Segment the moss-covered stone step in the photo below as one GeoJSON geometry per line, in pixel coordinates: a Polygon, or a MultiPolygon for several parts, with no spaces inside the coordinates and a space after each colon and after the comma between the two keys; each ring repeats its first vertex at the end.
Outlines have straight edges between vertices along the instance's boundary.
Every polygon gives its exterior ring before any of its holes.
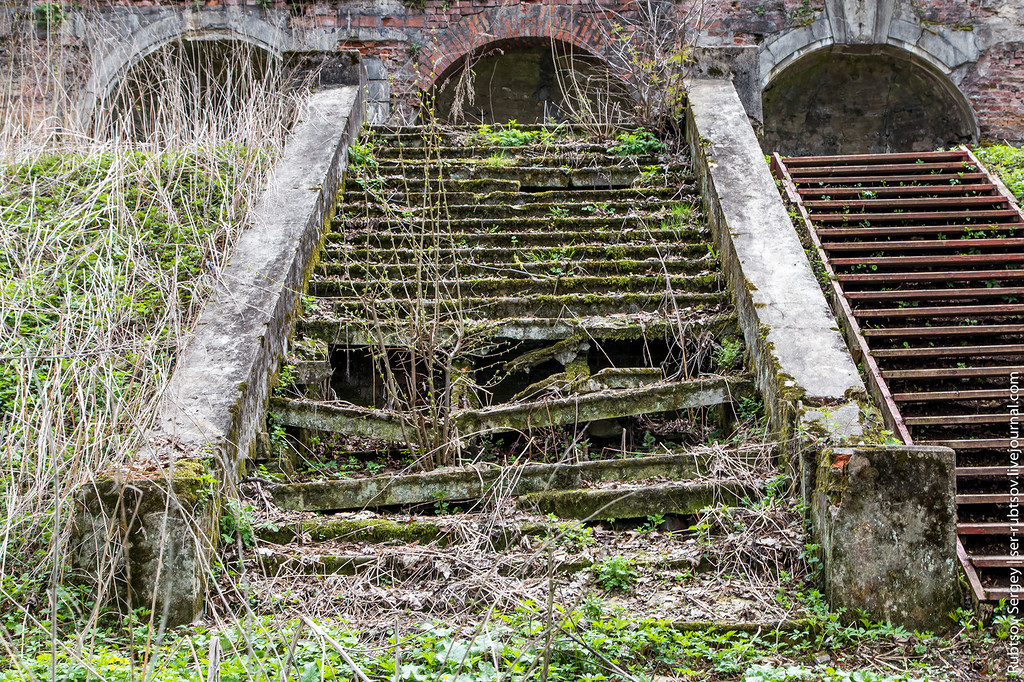
{"type": "MultiPolygon", "coordinates": [[[[631,243],[577,246],[570,244],[558,247],[537,246],[530,249],[531,255],[508,248],[497,248],[487,247],[473,248],[469,245],[457,245],[453,248],[442,247],[419,249],[352,248],[345,254],[331,253],[331,261],[338,262],[345,257],[345,262],[358,263],[423,264],[426,269],[458,263],[515,264],[534,258],[539,261],[552,262],[559,260],[571,249],[573,259],[584,260],[635,261],[653,259],[671,259],[675,257],[670,243],[631,243]]],[[[706,262],[707,267],[718,270],[717,261],[703,245],[704,255],[699,259],[706,262]]]]}
{"type": "MultiPolygon", "coordinates": [[[[501,305],[529,306],[524,296],[564,296],[648,294],[663,294],[668,291],[677,292],[677,303],[688,305],[725,302],[715,287],[708,287],[705,279],[696,280],[690,275],[708,271],[704,262],[699,261],[675,261],[674,266],[687,274],[623,275],[599,277],[577,276],[564,277],[552,274],[543,277],[519,278],[492,277],[484,278],[434,279],[431,275],[429,281],[371,279],[355,280],[343,277],[326,278],[318,277],[309,283],[307,293],[317,297],[353,297],[378,301],[408,299],[459,298],[467,306],[491,305],[502,299],[501,305]]],[[[339,265],[337,275],[344,275],[344,266],[339,265]]]]}
{"type": "MultiPolygon", "coordinates": [[[[401,146],[413,148],[424,146],[435,146],[446,143],[455,146],[472,143],[476,140],[493,140],[493,135],[509,128],[505,126],[494,126],[488,129],[478,127],[428,126],[404,126],[395,128],[375,127],[368,129],[368,134],[363,141],[386,146],[401,146]]],[[[508,149],[521,149],[527,146],[588,143],[593,141],[594,135],[582,127],[563,124],[552,125],[546,124],[515,125],[514,130],[519,132],[534,135],[529,144],[509,145],[508,149]]]]}
{"type": "Polygon", "coordinates": [[[660,226],[656,220],[649,223],[637,218],[619,219],[622,227],[615,225],[616,221],[583,219],[577,221],[561,220],[562,226],[552,224],[546,231],[541,224],[542,219],[527,218],[520,221],[509,220],[495,221],[457,221],[471,231],[447,230],[456,225],[418,222],[412,224],[367,226],[367,222],[347,221],[351,228],[345,231],[328,233],[327,248],[341,244],[359,246],[401,248],[413,245],[417,248],[435,244],[451,247],[468,245],[523,249],[535,246],[558,247],[569,255],[573,246],[591,244],[647,243],[655,241],[671,244],[708,243],[709,234],[695,227],[688,226],[675,229],[660,226]]]}
{"type": "MultiPolygon", "coordinates": [[[[446,277],[456,273],[462,279],[499,276],[507,280],[513,285],[519,280],[534,278],[552,278],[558,276],[587,277],[609,277],[683,274],[690,271],[690,261],[679,261],[669,256],[662,259],[621,260],[567,260],[554,255],[543,255],[532,252],[525,252],[520,262],[504,264],[500,267],[484,263],[461,263],[457,266],[431,267],[446,277]]],[[[346,262],[348,255],[339,249],[324,253],[323,264],[314,275],[316,279],[324,275],[335,276],[346,276],[352,280],[391,281],[413,280],[424,273],[423,267],[417,264],[403,264],[346,262]]],[[[702,287],[719,286],[719,279],[703,278],[696,283],[702,287]]]]}
{"type": "Polygon", "coordinates": [[[693,514],[707,507],[723,505],[734,505],[744,500],[759,500],[763,493],[760,486],[738,481],[686,482],[653,485],[625,485],[621,486],[533,492],[519,497],[517,504],[523,509],[534,513],[553,514],[561,518],[586,520],[629,519],[644,518],[652,514],[693,514]]]}
{"type": "Polygon", "coordinates": [[[449,179],[443,182],[433,181],[428,183],[422,178],[408,178],[398,175],[387,177],[361,178],[350,174],[345,176],[341,189],[341,195],[367,192],[383,200],[392,192],[398,192],[400,197],[410,193],[422,195],[426,192],[461,193],[520,193],[522,186],[519,180],[494,178],[482,178],[466,180],[458,179],[449,179]]]}
{"type": "MultiPolygon", "coordinates": [[[[618,292],[520,296],[464,297],[457,300],[451,295],[425,300],[415,297],[415,291],[408,292],[412,296],[376,301],[378,316],[408,317],[414,310],[420,315],[436,315],[442,318],[449,316],[460,319],[497,319],[513,317],[529,317],[550,318],[559,316],[584,317],[605,316],[613,314],[632,314],[695,308],[699,311],[726,305],[728,299],[725,293],[691,293],[685,291],[669,293],[622,293],[618,292]]],[[[316,301],[320,314],[335,320],[367,320],[365,308],[367,301],[356,299],[331,299],[321,298],[316,301]]],[[[707,274],[717,278],[718,274],[707,274]]]]}
{"type": "MultiPolygon", "coordinates": [[[[456,324],[439,323],[436,328],[438,342],[454,339],[457,334],[479,335],[498,342],[511,341],[559,341],[574,337],[602,340],[657,340],[678,334],[680,320],[674,309],[646,313],[617,313],[605,316],[512,317],[483,320],[476,318],[461,320],[456,324]]],[[[305,317],[297,322],[297,332],[305,337],[336,345],[377,346],[407,348],[415,334],[409,322],[394,319],[373,326],[363,318],[326,318],[317,301],[313,301],[305,317]]],[[[694,337],[707,333],[715,337],[738,334],[738,317],[734,310],[686,311],[687,332],[694,337]]]]}
{"type": "MultiPolygon", "coordinates": [[[[422,176],[437,177],[439,169],[458,168],[478,168],[500,176],[505,169],[526,167],[535,168],[552,168],[571,169],[616,167],[638,169],[647,169],[661,165],[657,156],[640,156],[626,158],[606,152],[582,152],[569,148],[526,148],[541,153],[514,154],[508,149],[503,155],[501,148],[493,148],[488,155],[478,156],[468,153],[450,156],[408,154],[402,157],[396,156],[388,157],[376,156],[374,165],[354,167],[350,170],[357,175],[364,172],[367,176],[397,174],[398,168],[408,177],[422,176]]],[[[689,168],[675,163],[674,168],[689,168]]]]}
{"type": "MultiPolygon", "coordinates": [[[[565,464],[535,464],[507,467],[481,465],[462,469],[398,476],[386,476],[349,480],[324,481],[276,486],[269,491],[274,502],[280,508],[297,511],[336,511],[413,505],[427,503],[478,500],[488,495],[519,496],[545,491],[577,489],[584,484],[606,481],[638,481],[652,479],[685,480],[708,474],[721,464],[722,453],[699,451],[692,453],[565,464]]],[[[292,422],[289,403],[301,402],[275,399],[272,410],[292,422]]],[[[737,462],[745,461],[745,455],[734,453],[737,462]]]]}
{"type": "Polygon", "coordinates": [[[658,168],[655,175],[646,173],[635,167],[610,166],[574,169],[542,167],[524,167],[490,168],[473,165],[450,166],[438,169],[431,169],[428,175],[413,176],[415,169],[406,169],[401,166],[381,166],[375,169],[378,174],[364,183],[357,177],[347,176],[345,187],[408,187],[416,180],[429,188],[454,189],[464,186],[445,184],[451,181],[467,181],[483,179],[490,183],[499,180],[518,182],[520,188],[593,188],[606,189],[631,186],[635,184],[660,185],[686,181],[690,171],[685,168],[668,167],[658,168]]]}
{"type": "MultiPolygon", "coordinates": [[[[376,140],[372,150],[372,157],[379,162],[383,160],[421,161],[428,160],[469,158],[488,159],[499,156],[508,158],[545,156],[559,153],[567,155],[581,156],[588,155],[605,156],[611,158],[623,158],[609,152],[608,145],[599,143],[578,141],[566,141],[562,143],[529,145],[518,147],[499,146],[492,144],[473,143],[466,145],[416,146],[392,145],[382,144],[383,140],[376,140]]],[[[490,163],[497,163],[497,160],[491,160],[490,163]]]]}
{"type": "MultiPolygon", "coordinates": [[[[672,201],[699,202],[694,183],[668,187],[662,186],[611,189],[592,189],[574,192],[558,190],[523,193],[517,191],[463,192],[450,191],[445,194],[446,203],[450,205],[518,205],[536,203],[580,205],[585,214],[604,210],[603,204],[617,203],[621,204],[638,205],[645,201],[668,202],[672,201]]],[[[432,206],[431,199],[418,190],[409,192],[397,189],[387,195],[389,203],[410,207],[432,206]]],[[[343,209],[350,204],[364,207],[369,202],[378,202],[380,194],[352,189],[339,194],[339,207],[343,209]]]]}
{"type": "MultiPolygon", "coordinates": [[[[568,201],[550,203],[536,202],[497,204],[457,204],[452,202],[424,207],[422,204],[402,205],[390,200],[385,205],[381,203],[362,205],[346,204],[340,207],[336,220],[341,221],[348,219],[387,219],[396,222],[419,218],[445,222],[456,220],[481,219],[515,220],[526,218],[536,218],[562,221],[567,224],[580,220],[596,219],[621,220],[630,217],[646,218],[653,227],[660,220],[682,221],[668,213],[678,202],[652,199],[648,200],[609,202],[597,208],[592,202],[568,201]]],[[[702,213],[694,208],[692,220],[701,220],[702,213]]]]}
{"type": "MultiPolygon", "coordinates": [[[[335,241],[343,237],[349,242],[364,236],[391,235],[466,238],[472,235],[505,234],[518,236],[524,234],[532,238],[542,235],[569,235],[578,241],[581,235],[595,235],[592,240],[599,241],[603,239],[618,242],[635,239],[646,241],[653,234],[666,239],[677,240],[679,235],[709,233],[703,229],[703,215],[696,212],[683,220],[677,219],[663,211],[653,212],[632,211],[628,213],[624,210],[620,215],[596,216],[586,215],[572,216],[532,215],[528,214],[497,217],[485,215],[475,215],[432,217],[418,214],[370,217],[366,216],[344,216],[333,221],[327,239],[335,241]],[[609,239],[609,232],[619,235],[613,239],[609,239]]],[[[489,213],[488,206],[482,213],[489,213]]]]}

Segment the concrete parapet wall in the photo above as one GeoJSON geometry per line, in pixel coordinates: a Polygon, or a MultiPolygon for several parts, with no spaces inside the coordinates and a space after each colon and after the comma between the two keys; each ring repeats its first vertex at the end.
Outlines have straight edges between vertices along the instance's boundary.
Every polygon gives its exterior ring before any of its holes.
{"type": "Polygon", "coordinates": [[[825,450],[819,456],[811,484],[810,517],[823,562],[826,593],[833,608],[845,609],[844,617],[854,621],[857,609],[867,613],[872,620],[895,622],[909,629],[944,630],[950,625],[949,615],[960,603],[958,584],[959,565],[956,554],[955,451],[944,447],[888,446],[884,447],[825,450]]]}
{"type": "Polygon", "coordinates": [[[160,401],[149,437],[151,450],[141,454],[160,459],[207,454],[216,455],[230,483],[235,476],[240,462],[248,455],[254,441],[255,426],[263,421],[271,382],[284,355],[309,270],[335,206],[337,189],[347,161],[347,148],[362,123],[362,102],[359,87],[342,87],[314,94],[279,163],[275,166],[268,189],[253,212],[251,226],[241,235],[211,299],[201,314],[195,330],[160,401]]]}
{"type": "Polygon", "coordinates": [[[347,161],[347,148],[360,129],[363,111],[361,87],[345,87],[321,91],[311,98],[272,173],[268,187],[252,214],[250,227],[242,234],[157,406],[154,423],[147,435],[148,448],[138,454],[132,471],[102,475],[79,496],[73,562],[79,577],[99,584],[101,592],[116,594],[118,604],[151,607],[159,620],[170,626],[199,617],[205,602],[211,553],[216,542],[221,495],[233,488],[266,415],[267,400],[293,328],[301,294],[335,206],[337,192],[347,161]]]}
{"type": "Polygon", "coordinates": [[[689,85],[688,133],[696,172],[702,187],[707,210],[726,277],[733,293],[758,385],[765,397],[766,408],[774,428],[784,435],[791,433],[803,406],[838,406],[866,396],[865,387],[812,270],[777,189],[745,111],[731,82],[722,80],[693,80],[689,85]]]}

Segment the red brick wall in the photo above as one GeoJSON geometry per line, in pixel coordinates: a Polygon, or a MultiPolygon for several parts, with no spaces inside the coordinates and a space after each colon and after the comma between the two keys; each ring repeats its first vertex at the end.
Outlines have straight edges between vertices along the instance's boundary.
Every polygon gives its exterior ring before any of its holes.
{"type": "Polygon", "coordinates": [[[971,65],[961,87],[970,100],[978,116],[982,139],[989,142],[999,142],[1004,140],[1020,143],[1024,137],[1024,42],[1011,42],[996,45],[989,49],[976,64],[971,65]]]}

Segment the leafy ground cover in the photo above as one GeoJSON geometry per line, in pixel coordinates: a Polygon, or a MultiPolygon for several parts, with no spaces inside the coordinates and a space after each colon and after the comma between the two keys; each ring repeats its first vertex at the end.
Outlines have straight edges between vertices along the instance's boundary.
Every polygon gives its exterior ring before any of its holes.
{"type": "Polygon", "coordinates": [[[974,152],[980,161],[998,174],[1002,180],[1019,201],[1024,201],[1024,148],[1018,148],[1008,145],[992,145],[974,149],[974,152]]]}

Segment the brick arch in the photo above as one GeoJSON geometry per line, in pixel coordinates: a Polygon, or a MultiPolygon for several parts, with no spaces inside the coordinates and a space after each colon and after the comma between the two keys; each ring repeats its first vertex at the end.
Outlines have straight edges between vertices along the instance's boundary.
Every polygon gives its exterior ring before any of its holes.
{"type": "Polygon", "coordinates": [[[788,155],[896,152],[929,150],[937,147],[976,142],[979,138],[978,118],[969,100],[947,73],[912,51],[887,45],[848,45],[830,44],[810,51],[776,69],[763,93],[764,130],[763,143],[766,148],[788,155]],[[876,90],[889,89],[885,98],[872,97],[876,90]]]}
{"type": "Polygon", "coordinates": [[[605,36],[609,34],[611,25],[593,13],[580,11],[578,6],[557,6],[518,3],[508,6],[493,8],[465,17],[445,31],[424,49],[416,74],[417,86],[422,90],[429,90],[446,79],[460,67],[468,57],[494,47],[534,44],[539,40],[552,41],[561,46],[572,47],[592,56],[601,57],[605,52],[605,36]]]}
{"type": "MultiPolygon", "coordinates": [[[[291,39],[269,23],[256,18],[246,16],[230,25],[222,26],[215,20],[210,20],[210,25],[193,26],[184,21],[181,15],[175,14],[154,23],[133,34],[130,40],[104,42],[113,45],[113,49],[103,52],[94,65],[85,89],[83,101],[79,105],[79,112],[83,119],[95,122],[117,86],[130,71],[162,47],[181,41],[238,41],[263,50],[276,59],[281,59],[283,53],[290,45],[291,39]]],[[[206,14],[199,13],[200,19],[206,19],[206,14]]]]}

